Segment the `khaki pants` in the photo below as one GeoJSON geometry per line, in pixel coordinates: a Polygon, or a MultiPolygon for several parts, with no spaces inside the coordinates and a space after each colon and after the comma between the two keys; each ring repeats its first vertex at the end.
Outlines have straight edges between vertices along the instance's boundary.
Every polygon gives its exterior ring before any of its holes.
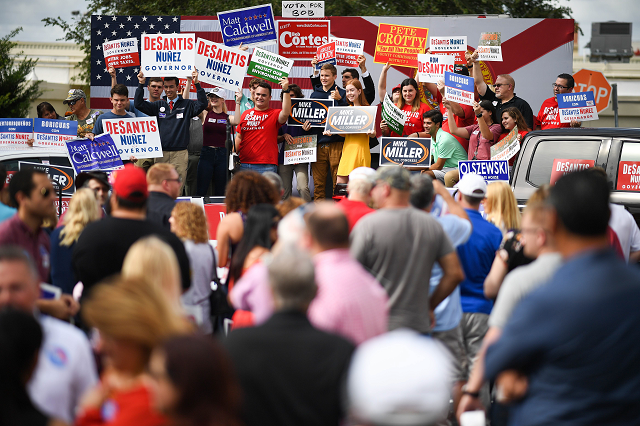
{"type": "Polygon", "coordinates": [[[143,168],[146,174],[147,173],[149,169],[154,163],[154,159],[152,158],[150,159],[140,159],[135,163],[137,167],[143,168]]]}
{"type": "Polygon", "coordinates": [[[317,148],[317,161],[311,164],[314,183],[314,201],[320,200],[326,198],[326,192],[325,190],[327,178],[327,167],[329,166],[331,170],[331,174],[333,185],[332,187],[335,188],[337,181],[337,173],[342,153],[344,142],[334,142],[317,148]]]}
{"type": "Polygon", "coordinates": [[[168,163],[174,166],[178,174],[181,178],[183,182],[180,191],[182,194],[182,188],[186,180],[188,161],[188,149],[177,151],[163,151],[163,157],[159,158],[155,158],[155,163],[168,163]]]}
{"type": "Polygon", "coordinates": [[[301,198],[303,198],[305,202],[311,202],[311,197],[308,182],[308,173],[309,163],[301,163],[303,164],[289,165],[279,165],[279,176],[283,179],[284,191],[283,199],[286,199],[290,197],[292,193],[292,182],[294,171],[296,175],[297,189],[301,198]]]}
{"type": "Polygon", "coordinates": [[[459,169],[455,169],[448,172],[444,175],[444,182],[446,187],[450,188],[457,184],[460,179],[459,173],[459,169]]]}

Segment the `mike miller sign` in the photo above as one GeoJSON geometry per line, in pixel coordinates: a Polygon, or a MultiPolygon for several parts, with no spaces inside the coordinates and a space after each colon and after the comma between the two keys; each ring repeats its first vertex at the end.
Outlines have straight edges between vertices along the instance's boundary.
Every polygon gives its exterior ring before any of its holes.
{"type": "Polygon", "coordinates": [[[295,126],[303,126],[306,121],[309,121],[312,127],[325,127],[328,114],[329,108],[333,107],[334,103],[333,99],[323,100],[298,98],[291,99],[292,108],[286,125],[295,126]]]}
{"type": "Polygon", "coordinates": [[[431,138],[411,138],[389,137],[381,137],[381,147],[380,166],[402,165],[406,166],[423,167],[428,168],[431,164],[431,157],[430,152],[431,142],[431,138]]]}
{"type": "Polygon", "coordinates": [[[375,120],[377,109],[375,106],[362,106],[354,107],[333,107],[329,108],[329,115],[326,124],[325,130],[329,131],[334,134],[349,134],[366,133],[375,129],[375,120]]]}

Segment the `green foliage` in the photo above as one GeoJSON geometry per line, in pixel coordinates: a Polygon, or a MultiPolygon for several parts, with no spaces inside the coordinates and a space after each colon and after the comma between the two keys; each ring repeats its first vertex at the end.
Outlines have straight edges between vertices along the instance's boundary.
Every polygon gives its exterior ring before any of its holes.
{"type": "MultiPolygon", "coordinates": [[[[328,16],[374,16],[431,15],[492,14],[508,14],[515,18],[569,18],[571,13],[571,8],[557,6],[557,0],[386,0],[346,0],[336,1],[326,0],[324,13],[328,16]]],[[[108,15],[174,15],[215,16],[217,12],[265,4],[265,0],[220,0],[216,1],[184,0],[88,0],[89,6],[85,14],[68,22],[59,17],[42,19],[46,26],[57,26],[63,29],[65,34],[64,40],[74,42],[81,46],[86,56],[79,66],[83,70],[79,77],[84,82],[88,82],[90,73],[90,18],[91,14],[108,15]]],[[[275,16],[281,15],[281,2],[272,2],[275,16]]]]}
{"type": "Polygon", "coordinates": [[[4,37],[0,39],[0,117],[11,118],[22,118],[27,117],[31,102],[40,97],[43,93],[39,86],[40,81],[32,82],[28,81],[27,78],[36,66],[37,60],[33,60],[24,58],[22,61],[16,61],[20,56],[24,56],[22,52],[12,57],[10,50],[18,44],[11,41],[23,28],[17,28],[4,37]]]}

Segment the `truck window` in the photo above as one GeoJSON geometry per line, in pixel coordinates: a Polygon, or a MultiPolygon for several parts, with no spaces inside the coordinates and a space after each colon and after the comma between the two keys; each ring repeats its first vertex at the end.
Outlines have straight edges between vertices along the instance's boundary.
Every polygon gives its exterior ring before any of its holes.
{"type": "Polygon", "coordinates": [[[532,158],[530,167],[528,172],[527,181],[533,185],[538,187],[544,184],[549,184],[551,176],[553,164],[555,159],[563,159],[596,160],[600,149],[601,140],[583,140],[577,141],[555,140],[542,140],[536,146],[532,158]]]}
{"type": "Polygon", "coordinates": [[[616,190],[625,191],[640,191],[640,143],[634,142],[627,141],[623,142],[618,169],[616,185],[616,190]]]}

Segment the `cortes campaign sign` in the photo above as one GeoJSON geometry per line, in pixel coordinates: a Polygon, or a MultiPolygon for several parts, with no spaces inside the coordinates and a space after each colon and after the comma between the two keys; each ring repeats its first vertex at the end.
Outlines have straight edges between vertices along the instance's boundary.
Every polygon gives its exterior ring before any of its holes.
{"type": "Polygon", "coordinates": [[[106,67],[123,68],[131,66],[140,66],[140,60],[138,50],[138,42],[137,38],[128,38],[111,41],[105,41],[102,46],[106,67]]]}
{"type": "Polygon", "coordinates": [[[190,76],[194,68],[195,58],[195,34],[157,34],[153,35],[145,34],[141,36],[142,47],[141,52],[141,69],[146,77],[157,76],[190,76]]]}
{"type": "Polygon", "coordinates": [[[289,18],[320,18],[324,17],[324,1],[282,1],[282,17],[289,18]]]}
{"type": "Polygon", "coordinates": [[[249,53],[235,48],[229,47],[200,38],[196,40],[196,49],[195,66],[199,74],[199,80],[213,85],[234,91],[234,92],[241,88],[249,62],[249,53]]]}
{"type": "Polygon", "coordinates": [[[478,60],[483,61],[502,61],[501,40],[501,32],[483,32],[480,36],[478,47],[475,52],[478,52],[478,60]]]}
{"type": "Polygon", "coordinates": [[[325,130],[329,131],[334,134],[347,134],[366,133],[375,130],[375,122],[377,106],[353,106],[351,107],[333,107],[329,108],[328,118],[326,124],[325,130]]]}
{"type": "Polygon", "coordinates": [[[78,121],[61,120],[34,118],[34,147],[42,147],[57,150],[66,153],[65,141],[77,138],[78,121]]]}
{"type": "Polygon", "coordinates": [[[316,54],[317,48],[330,42],[330,21],[320,20],[277,20],[278,32],[278,53],[281,55],[291,59],[304,60],[311,60],[316,54]]]}
{"type": "Polygon", "coordinates": [[[502,181],[509,182],[509,165],[507,160],[472,160],[468,161],[459,161],[458,166],[460,180],[466,173],[474,173],[483,177],[487,182],[502,181]]]}
{"type": "Polygon", "coordinates": [[[294,62],[293,60],[281,56],[259,48],[255,48],[248,67],[247,74],[273,82],[277,83],[284,77],[288,77],[294,62]]]}
{"type": "Polygon", "coordinates": [[[317,135],[306,135],[294,137],[292,143],[288,143],[285,139],[284,148],[284,165],[316,162],[317,158],[317,135]]]}
{"type": "Polygon", "coordinates": [[[381,137],[381,145],[380,166],[401,165],[419,167],[429,167],[431,164],[431,138],[411,138],[389,137],[381,137]]]}
{"type": "Polygon", "coordinates": [[[248,46],[263,46],[277,43],[277,37],[271,4],[266,4],[253,7],[244,8],[221,12],[217,13],[224,45],[233,47],[242,44],[248,46]]]}
{"type": "Polygon", "coordinates": [[[467,49],[467,36],[432,37],[430,37],[429,49],[432,54],[446,54],[454,56],[455,60],[455,64],[466,64],[465,54],[467,49]]]}
{"type": "Polygon", "coordinates": [[[72,195],[75,191],[75,179],[74,170],[72,167],[58,166],[40,163],[24,162],[20,161],[18,164],[19,170],[37,169],[44,172],[49,176],[50,180],[60,187],[63,195],[72,195]]]}
{"type": "Polygon", "coordinates": [[[640,191],[640,161],[620,161],[619,164],[617,181],[616,190],[627,190],[640,191]]]}
{"type": "Polygon", "coordinates": [[[419,81],[423,83],[436,83],[440,80],[444,80],[444,75],[445,71],[454,72],[455,57],[448,55],[418,54],[418,71],[419,81]]]}
{"type": "Polygon", "coordinates": [[[33,138],[33,119],[15,118],[9,118],[5,119],[0,119],[0,149],[5,150],[14,150],[29,149],[28,140],[33,138]]]}
{"type": "Polygon", "coordinates": [[[384,97],[381,113],[381,117],[392,131],[399,135],[402,135],[405,123],[406,123],[406,114],[395,105],[392,100],[388,93],[384,97]]]}
{"type": "Polygon", "coordinates": [[[378,32],[374,56],[374,62],[377,63],[396,65],[417,68],[417,55],[425,52],[428,35],[428,28],[413,27],[380,23],[378,28],[378,32]]]}
{"type": "Polygon", "coordinates": [[[122,160],[128,160],[132,155],[139,159],[146,158],[158,158],[163,156],[163,155],[156,116],[148,117],[116,119],[103,120],[103,127],[106,133],[110,134],[112,139],[116,146],[122,160]]]}
{"type": "Polygon", "coordinates": [[[312,127],[325,127],[328,114],[329,108],[333,107],[334,103],[333,99],[316,99],[292,98],[291,103],[292,107],[291,112],[288,118],[287,125],[292,126],[302,126],[307,121],[309,121],[312,127]]]}
{"type": "Polygon", "coordinates": [[[451,72],[445,71],[445,97],[450,100],[461,104],[473,106],[474,101],[474,81],[473,77],[469,77],[451,72]]]}
{"type": "Polygon", "coordinates": [[[595,101],[594,91],[589,91],[585,92],[557,94],[558,108],[558,112],[560,115],[560,123],[569,123],[574,120],[579,121],[589,121],[598,120],[598,113],[595,101]]]}
{"type": "Polygon", "coordinates": [[[595,166],[595,160],[575,159],[554,159],[554,160],[550,177],[550,184],[553,185],[564,175],[575,171],[588,169],[595,166]]]}
{"type": "Polygon", "coordinates": [[[335,42],[336,50],[336,58],[338,66],[355,67],[359,65],[357,61],[358,56],[362,55],[364,50],[364,41],[362,40],[338,38],[331,38],[330,41],[335,42]]]}
{"type": "Polygon", "coordinates": [[[321,46],[317,48],[316,58],[317,60],[316,68],[320,68],[327,63],[331,64],[336,65],[336,42],[332,42],[321,46]]]}
{"type": "Polygon", "coordinates": [[[103,134],[95,137],[93,141],[89,139],[78,139],[67,142],[67,147],[68,153],[71,163],[77,174],[87,171],[98,170],[105,170],[124,167],[117,149],[110,135],[108,134],[103,134]]]}

